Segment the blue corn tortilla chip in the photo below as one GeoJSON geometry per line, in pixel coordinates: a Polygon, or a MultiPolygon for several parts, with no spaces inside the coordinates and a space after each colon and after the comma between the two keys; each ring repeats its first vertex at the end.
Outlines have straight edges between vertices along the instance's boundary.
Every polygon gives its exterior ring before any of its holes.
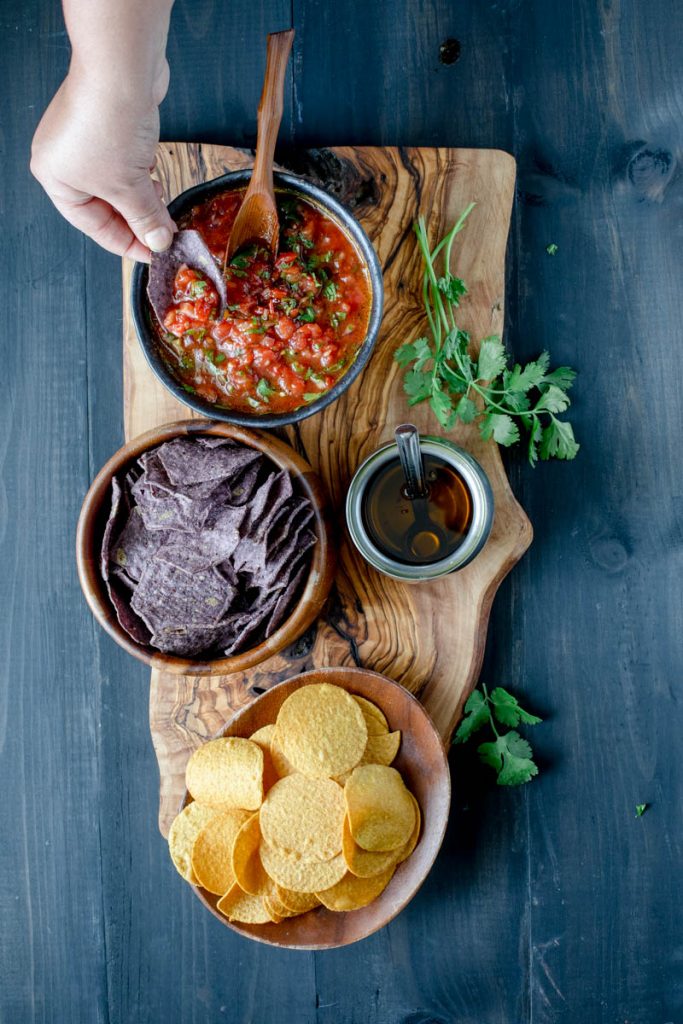
{"type": "Polygon", "coordinates": [[[278,600],[278,594],[272,594],[265,602],[258,607],[243,614],[237,622],[237,634],[233,642],[224,649],[227,657],[249,648],[255,646],[264,639],[265,625],[271,614],[278,600]]]}
{"type": "Polygon", "coordinates": [[[131,600],[131,607],[154,633],[170,625],[215,625],[224,616],[235,596],[235,591],[222,575],[211,570],[190,574],[155,557],[148,564],[131,600]]]}
{"type": "Polygon", "coordinates": [[[109,557],[112,565],[124,570],[133,581],[138,581],[142,575],[147,564],[164,541],[167,535],[163,530],[147,530],[140,509],[135,505],[129,514],[127,521],[120,535],[111,544],[109,557]]]}
{"type": "Polygon", "coordinates": [[[299,568],[290,580],[274,606],[273,611],[265,630],[265,638],[270,637],[279,627],[286,618],[298,599],[301,589],[301,585],[306,575],[309,565],[303,560],[299,568]]]}
{"type": "Polygon", "coordinates": [[[170,248],[162,253],[152,253],[148,280],[147,293],[150,304],[158,320],[162,325],[165,316],[173,304],[173,289],[175,277],[178,270],[185,265],[199,272],[212,283],[219,296],[219,317],[227,301],[226,283],[221,270],[199,232],[191,228],[177,232],[170,248]]]}
{"type": "Polygon", "coordinates": [[[111,486],[111,497],[110,510],[104,530],[100,552],[100,570],[104,581],[107,582],[109,578],[109,564],[111,541],[114,530],[122,503],[122,489],[117,477],[112,477],[111,486]]]}
{"type": "Polygon", "coordinates": [[[186,626],[172,625],[163,628],[154,633],[151,639],[151,644],[167,654],[173,654],[184,657],[192,657],[222,652],[225,647],[233,643],[235,636],[235,624],[228,621],[217,625],[203,626],[186,626]]]}
{"type": "Polygon", "coordinates": [[[176,531],[170,532],[156,552],[157,558],[190,573],[205,571],[228,560],[240,542],[239,526],[243,517],[243,510],[227,507],[221,510],[214,524],[193,535],[188,536],[176,531]]]}
{"type": "Polygon", "coordinates": [[[165,443],[157,450],[157,454],[169,480],[176,489],[183,488],[189,485],[213,481],[217,483],[227,478],[234,477],[237,472],[260,457],[257,450],[244,446],[231,444],[209,447],[198,445],[194,439],[180,437],[165,443]]]}
{"type": "Polygon", "coordinates": [[[259,461],[250,465],[239,475],[235,481],[230,481],[230,503],[235,506],[245,506],[250,501],[255,489],[260,472],[263,466],[263,461],[262,457],[259,461]]]}

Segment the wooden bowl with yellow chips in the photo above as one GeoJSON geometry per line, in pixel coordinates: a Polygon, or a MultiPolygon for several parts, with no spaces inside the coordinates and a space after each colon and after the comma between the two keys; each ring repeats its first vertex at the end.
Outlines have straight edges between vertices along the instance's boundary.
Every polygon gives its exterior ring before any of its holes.
{"type": "MultiPolygon", "coordinates": [[[[416,799],[421,813],[421,826],[417,843],[411,854],[398,866],[385,889],[370,904],[347,912],[332,911],[320,906],[301,915],[263,924],[249,924],[229,920],[217,908],[220,897],[198,886],[192,886],[200,900],[224,925],[253,940],[281,947],[310,950],[333,948],[350,944],[371,935],[392,920],[416,894],[433,864],[444,838],[450,805],[450,774],[443,742],[420,702],[402,686],[375,672],[354,668],[325,668],[305,673],[274,687],[235,714],[219,736],[248,738],[259,729],[274,722],[285,700],[296,691],[311,684],[331,684],[374,703],[384,713],[391,731],[401,730],[400,748],[391,766],[399,771],[408,789],[416,799]]],[[[193,802],[190,794],[186,793],[182,808],[193,802]]]]}

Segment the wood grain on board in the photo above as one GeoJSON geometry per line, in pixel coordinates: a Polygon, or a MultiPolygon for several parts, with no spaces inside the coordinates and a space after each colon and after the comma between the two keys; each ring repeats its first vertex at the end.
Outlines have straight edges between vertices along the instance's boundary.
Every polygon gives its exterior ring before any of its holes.
{"type": "MultiPolygon", "coordinates": [[[[422,333],[425,321],[420,293],[421,263],[411,226],[419,212],[426,217],[431,238],[437,241],[471,200],[477,203],[454,251],[455,266],[468,285],[470,294],[462,307],[461,325],[476,339],[503,331],[504,261],[515,178],[515,160],[503,152],[488,150],[348,147],[302,153],[281,164],[327,188],[353,210],[370,237],[384,270],[385,319],[369,366],[339,400],[321,414],[285,431],[288,440],[307,458],[323,479],[339,518],[340,565],[328,609],[315,627],[290,649],[244,674],[217,678],[179,677],[153,671],[150,692],[150,725],[161,774],[160,828],[165,835],[183,794],[185,764],[191,751],[217,731],[236,709],[253,700],[255,693],[307,669],[329,665],[360,665],[388,675],[419,696],[447,742],[482,664],[490,606],[499,584],[529,546],[533,534],[528,519],[512,495],[496,444],[482,442],[475,427],[460,425],[449,436],[479,458],[491,480],[496,506],[492,534],[483,552],[463,570],[437,582],[410,586],[381,576],[361,559],[345,535],[343,509],[348,483],[360,461],[392,436],[395,425],[409,417],[425,433],[440,431],[427,405],[408,408],[402,389],[402,374],[392,357],[397,345],[422,333]]],[[[160,424],[191,415],[153,376],[138,345],[128,306],[130,264],[124,263],[124,359],[125,427],[127,439],[160,424]]],[[[158,170],[167,200],[196,183],[252,163],[248,153],[220,146],[166,143],[159,149],[158,170]]]]}

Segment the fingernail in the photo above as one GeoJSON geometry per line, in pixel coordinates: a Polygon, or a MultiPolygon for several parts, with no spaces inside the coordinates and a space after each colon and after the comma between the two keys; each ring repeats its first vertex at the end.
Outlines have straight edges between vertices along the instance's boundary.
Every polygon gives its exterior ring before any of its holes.
{"type": "Polygon", "coordinates": [[[155,252],[162,252],[169,248],[173,239],[173,234],[168,227],[159,227],[151,231],[146,234],[144,240],[149,249],[155,252]]]}

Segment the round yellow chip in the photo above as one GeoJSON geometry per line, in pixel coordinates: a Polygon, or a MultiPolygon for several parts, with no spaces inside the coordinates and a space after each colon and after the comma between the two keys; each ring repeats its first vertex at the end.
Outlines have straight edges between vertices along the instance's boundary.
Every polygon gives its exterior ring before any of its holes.
{"type": "Polygon", "coordinates": [[[371,764],[390,765],[397,755],[401,740],[401,731],[397,731],[381,735],[369,735],[365,750],[360,763],[363,764],[371,764]]]}
{"type": "Polygon", "coordinates": [[[168,836],[169,851],[174,865],[183,878],[192,884],[197,884],[197,880],[192,870],[191,860],[192,848],[199,833],[217,812],[214,808],[205,807],[196,802],[191,802],[175,818],[170,828],[168,836]]]}
{"type": "Polygon", "coordinates": [[[262,897],[250,895],[243,892],[236,883],[221,897],[217,904],[217,909],[230,920],[242,923],[257,924],[271,923],[272,919],[266,908],[262,897]]]}
{"type": "Polygon", "coordinates": [[[415,825],[416,813],[412,796],[406,788],[399,772],[388,766],[369,764],[356,767],[343,789],[350,831],[356,843],[364,849],[371,851],[389,851],[404,846],[411,836],[415,825]]]}
{"type": "Polygon", "coordinates": [[[237,807],[253,811],[259,808],[263,798],[264,755],[260,746],[248,739],[229,737],[207,742],[192,754],[186,769],[186,785],[194,800],[211,807],[237,807]]]}
{"type": "Polygon", "coordinates": [[[249,739],[263,748],[264,750],[269,751],[270,743],[275,726],[271,723],[263,726],[250,735],[249,739]]]}
{"type": "Polygon", "coordinates": [[[381,710],[376,705],[365,698],[358,695],[352,694],[353,698],[359,706],[364,717],[369,736],[386,734],[388,731],[388,724],[386,718],[381,710]]]}
{"type": "Polygon", "coordinates": [[[398,863],[404,848],[385,852],[372,852],[362,849],[354,840],[349,827],[348,816],[345,816],[342,840],[342,853],[348,869],[353,875],[362,878],[369,878],[383,873],[398,863]]]}
{"type": "Polygon", "coordinates": [[[232,868],[235,879],[244,892],[250,895],[261,895],[267,887],[269,881],[260,861],[259,850],[261,835],[259,824],[259,816],[257,812],[250,816],[241,827],[235,838],[232,850],[232,868]]]}
{"type": "Polygon", "coordinates": [[[397,864],[401,863],[409,857],[413,852],[419,839],[421,828],[421,812],[419,804],[417,800],[411,792],[411,796],[415,808],[416,814],[415,826],[412,834],[406,845],[399,851],[400,855],[398,859],[397,864]]]}
{"type": "Polygon", "coordinates": [[[340,912],[355,910],[365,906],[377,898],[386,887],[394,874],[395,869],[393,865],[381,873],[368,878],[360,878],[350,873],[346,874],[338,883],[324,891],[318,891],[316,894],[322,904],[329,910],[340,912]]]}
{"type": "Polygon", "coordinates": [[[214,815],[199,833],[193,845],[191,858],[192,868],[199,885],[218,896],[227,892],[235,881],[232,865],[232,853],[234,842],[241,827],[250,816],[247,811],[231,808],[214,815]]]}
{"type": "Polygon", "coordinates": [[[329,888],[342,878],[346,871],[346,866],[341,853],[327,861],[311,860],[291,855],[272,847],[267,842],[262,842],[260,850],[261,861],[268,875],[279,886],[300,893],[313,893],[320,889],[329,888]]]}
{"type": "Polygon", "coordinates": [[[360,762],[367,742],[368,732],[364,717],[359,705],[348,692],[339,687],[325,683],[306,685],[293,692],[284,702],[279,712],[276,724],[277,741],[287,759],[297,771],[312,777],[330,777],[342,775],[360,762]]]}
{"type": "Polygon", "coordinates": [[[319,906],[320,902],[314,894],[310,893],[299,893],[283,887],[279,885],[275,885],[275,893],[279,901],[285,908],[288,912],[295,914],[303,914],[319,906]]]}
{"type": "Polygon", "coordinates": [[[293,774],[297,771],[290,763],[284,755],[275,726],[274,725],[270,740],[270,750],[272,761],[277,775],[280,779],[293,774]]]}
{"type": "Polygon", "coordinates": [[[277,895],[277,887],[271,882],[271,888],[263,896],[264,903],[273,920],[278,921],[291,917],[298,916],[298,912],[293,912],[284,906],[277,895]]]}
{"type": "Polygon", "coordinates": [[[281,776],[277,770],[274,763],[271,748],[271,741],[274,730],[274,724],[269,724],[260,728],[249,737],[251,741],[257,743],[262,749],[264,756],[263,789],[265,794],[277,780],[281,776]]]}
{"type": "Polygon", "coordinates": [[[285,917],[290,915],[286,912],[282,914],[278,912],[279,906],[269,893],[264,893],[262,896],[263,903],[272,923],[280,923],[285,917]]]}
{"type": "Polygon", "coordinates": [[[264,840],[274,848],[325,861],[341,853],[342,827],[345,813],[343,791],[337,783],[329,779],[311,778],[296,773],[279,780],[269,791],[259,812],[261,832],[264,840]]]}

